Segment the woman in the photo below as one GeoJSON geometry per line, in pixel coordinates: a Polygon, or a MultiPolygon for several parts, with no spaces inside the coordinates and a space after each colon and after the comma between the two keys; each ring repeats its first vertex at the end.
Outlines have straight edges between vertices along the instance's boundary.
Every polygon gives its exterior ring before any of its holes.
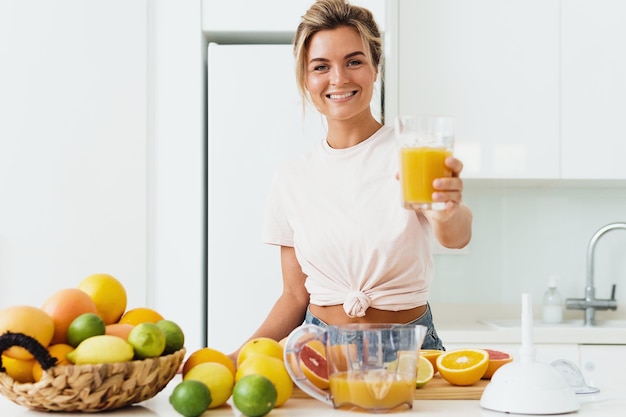
{"type": "Polygon", "coordinates": [[[328,134],[318,146],[280,168],[273,182],[268,201],[263,237],[266,243],[280,246],[284,290],[264,322],[251,337],[269,337],[279,341],[303,322],[319,324],[373,323],[411,323],[429,327],[422,349],[444,349],[434,327],[428,303],[429,288],[434,274],[430,241],[432,234],[444,247],[461,248],[470,241],[472,213],[462,202],[461,161],[449,156],[445,162],[454,175],[435,180],[434,201],[446,203],[444,211],[409,211],[401,207],[400,186],[397,180],[398,153],[392,128],[380,124],[372,115],[370,106],[381,57],[381,37],[372,15],[367,9],[350,5],[341,0],[319,0],[307,11],[297,29],[294,45],[297,81],[301,92],[327,120],[328,134]]]}

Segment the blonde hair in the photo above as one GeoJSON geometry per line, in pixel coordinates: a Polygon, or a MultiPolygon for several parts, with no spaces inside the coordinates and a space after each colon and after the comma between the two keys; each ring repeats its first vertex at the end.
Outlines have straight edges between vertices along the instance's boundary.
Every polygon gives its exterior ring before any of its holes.
{"type": "Polygon", "coordinates": [[[366,47],[365,55],[376,70],[379,66],[382,54],[382,42],[378,26],[373,17],[372,13],[367,9],[349,4],[347,0],[317,0],[302,17],[295,34],[294,41],[294,48],[296,80],[300,93],[305,100],[309,100],[305,80],[308,57],[307,52],[311,38],[319,31],[335,29],[341,27],[350,27],[357,31],[366,47]]]}

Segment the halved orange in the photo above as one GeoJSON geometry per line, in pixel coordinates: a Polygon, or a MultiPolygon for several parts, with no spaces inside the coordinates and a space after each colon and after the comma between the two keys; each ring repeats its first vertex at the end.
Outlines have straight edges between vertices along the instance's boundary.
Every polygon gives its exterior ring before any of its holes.
{"type": "Polygon", "coordinates": [[[421,349],[420,352],[420,356],[424,357],[430,361],[433,367],[433,370],[435,374],[438,372],[437,365],[436,363],[437,359],[444,351],[440,350],[430,349],[421,349]]]}
{"type": "Polygon", "coordinates": [[[438,356],[437,361],[437,367],[441,376],[448,382],[453,385],[465,386],[473,384],[480,380],[487,370],[489,363],[489,354],[486,350],[480,349],[458,349],[446,352],[438,356]]]}

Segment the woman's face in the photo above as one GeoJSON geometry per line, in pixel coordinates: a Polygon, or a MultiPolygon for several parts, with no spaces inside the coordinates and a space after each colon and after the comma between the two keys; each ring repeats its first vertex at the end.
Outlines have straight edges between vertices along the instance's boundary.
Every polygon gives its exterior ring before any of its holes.
{"type": "Polygon", "coordinates": [[[311,39],[308,49],[308,59],[305,80],[306,87],[316,108],[330,120],[348,120],[370,112],[370,106],[377,74],[377,70],[365,56],[366,48],[357,32],[353,29],[348,27],[342,27],[331,30],[326,30],[316,33],[311,39]]]}

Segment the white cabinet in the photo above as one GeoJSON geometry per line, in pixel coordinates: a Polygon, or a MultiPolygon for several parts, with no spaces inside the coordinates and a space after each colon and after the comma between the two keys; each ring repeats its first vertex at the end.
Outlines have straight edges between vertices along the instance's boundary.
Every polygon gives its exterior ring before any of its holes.
{"type": "MultiPolygon", "coordinates": [[[[464,178],[557,178],[559,174],[559,0],[514,0],[504,2],[500,0],[397,0],[396,16],[389,17],[398,21],[397,31],[390,40],[391,55],[387,61],[387,73],[392,85],[397,82],[397,89],[386,100],[397,100],[397,114],[418,113],[456,115],[458,124],[456,154],[465,162],[464,178]]],[[[395,102],[387,107],[386,119],[392,120],[395,102]]],[[[386,24],[392,28],[392,19],[386,24]]]]}
{"type": "MultiPolygon", "coordinates": [[[[202,0],[202,27],[205,32],[215,33],[225,32],[227,40],[243,36],[247,33],[285,33],[290,34],[296,31],[300,18],[313,3],[313,0],[268,0],[264,1],[248,0],[232,0],[228,1],[210,0],[202,0]]],[[[355,0],[350,3],[368,8],[374,15],[382,30],[384,26],[385,1],[377,0],[355,0]]],[[[286,39],[292,40],[289,34],[286,39]]]]}
{"type": "Polygon", "coordinates": [[[626,361],[623,359],[626,354],[626,345],[580,345],[579,349],[580,353],[580,362],[579,364],[588,385],[595,386],[602,390],[617,386],[624,385],[624,375],[626,375],[626,361]]]}
{"type": "Polygon", "coordinates": [[[0,189],[3,193],[0,208],[0,307],[17,304],[40,305],[52,292],[65,287],[75,287],[81,279],[92,273],[107,272],[119,278],[128,290],[129,305],[138,306],[146,302],[147,236],[147,43],[147,1],[108,0],[104,1],[57,0],[53,2],[42,0],[3,0],[0,5],[0,189]]]}
{"type": "Polygon", "coordinates": [[[626,3],[621,0],[569,0],[562,2],[562,80],[561,84],[562,128],[562,177],[574,179],[584,178],[593,179],[626,179],[626,165],[623,160],[626,153],[623,120],[626,108],[626,54],[622,53],[626,36],[626,3]]]}

